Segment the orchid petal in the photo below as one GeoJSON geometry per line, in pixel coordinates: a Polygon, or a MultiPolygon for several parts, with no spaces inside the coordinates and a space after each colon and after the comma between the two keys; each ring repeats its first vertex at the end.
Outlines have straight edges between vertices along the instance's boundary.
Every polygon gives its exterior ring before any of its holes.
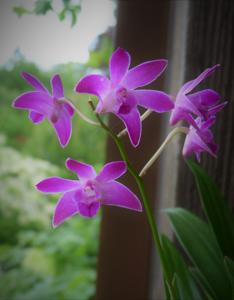
{"type": "Polygon", "coordinates": [[[59,75],[57,74],[55,75],[51,78],[52,94],[56,99],[59,99],[64,97],[64,91],[61,79],[59,75]]]}
{"type": "Polygon", "coordinates": [[[212,106],[218,103],[220,99],[220,95],[216,92],[213,90],[210,89],[206,89],[201,91],[188,95],[187,96],[192,103],[197,107],[199,108],[199,106],[212,106]]]}
{"type": "Polygon", "coordinates": [[[102,112],[104,105],[103,107],[103,102],[101,101],[99,101],[96,107],[95,112],[100,113],[102,112]]]}
{"type": "Polygon", "coordinates": [[[83,163],[84,162],[79,162],[75,160],[68,158],[66,161],[66,167],[73,172],[74,172],[78,175],[80,179],[89,179],[94,178],[96,177],[96,173],[94,169],[91,165],[83,163]]]}
{"type": "Polygon", "coordinates": [[[125,173],[127,169],[126,164],[124,161],[114,161],[116,162],[111,162],[104,165],[104,166],[96,178],[96,180],[98,180],[100,182],[110,181],[118,178],[124,174],[125,173]]]}
{"type": "Polygon", "coordinates": [[[64,106],[65,108],[68,112],[70,116],[73,116],[75,111],[74,111],[73,107],[69,104],[68,103],[64,103],[64,106]]]}
{"type": "Polygon", "coordinates": [[[146,85],[150,83],[160,76],[162,72],[163,72],[167,65],[167,60],[161,59],[159,60],[155,60],[146,62],[139,65],[129,70],[122,82],[122,85],[128,89],[133,89],[146,85]]]}
{"type": "Polygon", "coordinates": [[[199,153],[203,151],[205,151],[212,155],[212,156],[216,156],[214,152],[212,150],[205,142],[197,132],[193,131],[191,132],[193,133],[188,133],[186,137],[183,149],[183,154],[184,156],[188,156],[194,152],[195,153],[199,153]]]}
{"type": "Polygon", "coordinates": [[[219,104],[212,107],[213,108],[208,109],[208,116],[210,116],[214,115],[220,111],[226,106],[228,102],[226,101],[224,102],[219,104]]]}
{"type": "Polygon", "coordinates": [[[139,111],[135,108],[130,111],[130,113],[126,114],[116,114],[124,123],[128,132],[129,137],[131,142],[134,147],[137,147],[140,141],[142,128],[139,111]]]}
{"type": "Polygon", "coordinates": [[[72,131],[71,117],[67,111],[68,110],[62,110],[60,113],[58,118],[56,122],[51,122],[54,128],[59,140],[61,146],[64,147],[68,144],[71,137],[72,131]]]}
{"type": "Polygon", "coordinates": [[[114,51],[110,59],[109,65],[110,69],[110,75],[113,85],[117,85],[125,75],[127,73],[130,63],[130,56],[128,52],[121,48],[118,48],[118,49],[114,51]]]}
{"type": "Polygon", "coordinates": [[[217,64],[210,68],[208,68],[201,73],[198,77],[188,82],[183,85],[179,92],[180,93],[186,94],[192,91],[198,84],[216,71],[216,69],[221,65],[217,64]]]}
{"type": "Polygon", "coordinates": [[[38,113],[34,111],[30,111],[28,117],[29,115],[29,119],[35,124],[38,124],[42,122],[44,120],[45,116],[42,114],[38,113]]]}
{"type": "Polygon", "coordinates": [[[165,93],[160,91],[150,90],[136,90],[131,92],[133,94],[137,101],[138,105],[142,106],[145,108],[161,113],[169,111],[173,109],[174,108],[174,104],[169,96],[165,93]]]}
{"type": "Polygon", "coordinates": [[[14,108],[32,110],[44,115],[47,116],[52,112],[53,108],[53,104],[51,96],[45,93],[44,93],[36,91],[32,92],[27,92],[19,96],[14,100],[13,105],[14,108]]]}
{"type": "Polygon", "coordinates": [[[74,198],[74,192],[67,192],[60,198],[56,205],[52,223],[54,228],[58,226],[66,220],[78,213],[78,206],[74,198]]]}
{"type": "Polygon", "coordinates": [[[21,75],[27,82],[28,83],[33,87],[34,87],[36,91],[44,92],[48,94],[49,94],[49,92],[45,86],[34,76],[29,73],[25,72],[21,72],[21,75]]]}
{"type": "Polygon", "coordinates": [[[104,184],[103,184],[101,189],[102,191],[102,198],[101,203],[104,205],[111,205],[126,208],[137,211],[142,211],[142,206],[140,201],[136,195],[127,188],[127,187],[120,183],[115,181],[111,181],[104,184]]]}
{"type": "Polygon", "coordinates": [[[80,184],[77,180],[63,179],[65,178],[55,177],[51,177],[44,180],[43,180],[36,185],[37,189],[42,192],[49,193],[65,192],[73,190],[80,188],[80,184]]]}
{"type": "Polygon", "coordinates": [[[84,203],[86,202],[78,202],[78,207],[80,215],[84,217],[89,218],[93,217],[97,214],[100,207],[100,203],[98,202],[84,203]]]}
{"type": "Polygon", "coordinates": [[[169,122],[170,125],[174,125],[178,122],[183,120],[187,122],[187,123],[191,125],[195,128],[199,128],[198,127],[194,119],[191,114],[181,108],[176,108],[173,110],[172,111],[169,122]]]}
{"type": "Polygon", "coordinates": [[[78,82],[75,88],[75,91],[81,93],[86,93],[95,95],[101,99],[106,95],[109,90],[110,86],[110,82],[109,79],[104,76],[95,74],[91,74],[84,77],[78,82]]]}

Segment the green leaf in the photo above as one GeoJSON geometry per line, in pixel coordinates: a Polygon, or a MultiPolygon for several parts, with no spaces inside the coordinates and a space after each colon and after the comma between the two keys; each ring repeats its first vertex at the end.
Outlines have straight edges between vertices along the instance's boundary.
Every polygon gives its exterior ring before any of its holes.
{"type": "Polygon", "coordinates": [[[77,20],[77,11],[75,9],[71,9],[73,10],[70,10],[71,14],[71,27],[72,27],[76,24],[77,20]]]}
{"type": "Polygon", "coordinates": [[[63,21],[65,18],[67,10],[64,8],[58,15],[60,21],[63,21]]]}
{"type": "Polygon", "coordinates": [[[227,257],[224,258],[224,263],[226,268],[229,275],[230,281],[232,285],[233,289],[233,297],[234,295],[234,261],[227,257]]]}
{"type": "Polygon", "coordinates": [[[197,300],[201,299],[199,292],[193,279],[190,273],[188,268],[185,263],[182,257],[176,248],[173,244],[167,237],[163,235],[161,238],[162,246],[165,256],[167,264],[167,268],[169,271],[169,273],[171,284],[174,277],[174,281],[175,280],[179,297],[179,299],[184,300],[197,300]]]}
{"type": "Polygon", "coordinates": [[[13,8],[13,12],[16,13],[17,16],[20,17],[22,16],[30,13],[30,11],[25,8],[21,6],[14,6],[13,8]]]}
{"type": "Polygon", "coordinates": [[[47,13],[49,11],[53,9],[51,3],[53,1],[49,0],[37,0],[35,3],[34,10],[35,14],[39,15],[43,15],[47,13]]]}
{"type": "Polygon", "coordinates": [[[213,234],[208,225],[196,216],[184,209],[180,208],[166,209],[169,219],[179,241],[195,266],[199,271],[202,277],[206,282],[205,288],[209,285],[209,291],[212,292],[212,296],[216,299],[231,299],[231,293],[232,295],[231,287],[227,273],[224,265],[221,251],[213,234]]]}
{"type": "Polygon", "coordinates": [[[192,172],[195,177],[200,196],[201,201],[209,223],[215,235],[224,256],[228,256],[234,259],[234,218],[231,211],[228,206],[213,180],[209,177],[201,167],[191,160],[187,160],[187,163],[192,172]]]}

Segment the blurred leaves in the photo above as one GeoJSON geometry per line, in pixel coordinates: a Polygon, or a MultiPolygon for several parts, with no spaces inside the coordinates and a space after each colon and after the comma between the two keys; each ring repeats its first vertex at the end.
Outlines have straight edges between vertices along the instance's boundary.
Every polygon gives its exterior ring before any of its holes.
{"type": "Polygon", "coordinates": [[[38,15],[42,15],[47,13],[49,11],[53,9],[52,6],[52,1],[50,0],[37,0],[36,2],[35,0],[34,9],[34,13],[38,15]]]}
{"type": "Polygon", "coordinates": [[[72,64],[58,65],[50,72],[44,73],[35,64],[27,62],[17,51],[9,64],[4,67],[0,68],[0,106],[0,206],[0,298],[15,300],[39,300],[43,299],[70,300],[87,300],[92,298],[95,292],[96,266],[100,217],[89,220],[77,216],[66,222],[62,226],[55,230],[51,228],[51,219],[54,207],[59,195],[55,196],[47,196],[36,191],[34,184],[38,181],[48,176],[60,176],[64,177],[75,176],[64,168],[65,159],[69,156],[93,164],[98,170],[105,160],[105,141],[106,137],[104,131],[97,127],[92,127],[76,116],[73,119],[73,135],[68,147],[61,150],[54,132],[47,120],[36,126],[29,121],[27,112],[14,109],[10,106],[13,100],[19,94],[32,89],[20,76],[20,71],[26,71],[38,77],[48,88],[51,75],[58,72],[61,76],[64,84],[66,96],[72,99],[80,109],[92,119],[93,113],[87,103],[88,96],[74,94],[73,89],[76,83],[87,71],[87,65],[72,64]]]}
{"type": "Polygon", "coordinates": [[[51,0],[37,0],[34,2],[34,6],[32,10],[27,9],[23,6],[15,6],[14,5],[13,10],[17,15],[18,17],[22,17],[23,15],[32,14],[40,15],[44,15],[51,11],[55,12],[57,15],[60,21],[64,21],[67,17],[71,19],[71,26],[73,27],[77,22],[77,17],[79,13],[81,10],[81,0],[74,4],[73,1],[69,0],[62,0],[63,7],[61,11],[60,12],[56,12],[53,6],[53,1],[51,0]]]}
{"type": "Polygon", "coordinates": [[[234,260],[234,220],[233,215],[231,211],[219,190],[214,182],[205,172],[200,166],[191,160],[187,160],[187,163],[195,178],[200,196],[201,202],[205,213],[211,228],[215,235],[224,256],[228,256],[234,260]]]}
{"type": "MultiPolygon", "coordinates": [[[[233,216],[231,211],[215,183],[200,166],[191,160],[186,161],[195,178],[204,212],[208,222],[204,221],[190,212],[182,208],[173,208],[165,210],[168,216],[172,227],[181,246],[191,261],[185,265],[181,259],[164,236],[162,239],[163,245],[166,255],[167,266],[170,271],[170,281],[168,285],[174,287],[175,291],[180,299],[195,299],[189,288],[188,282],[188,278],[185,274],[190,274],[195,279],[194,283],[199,286],[199,289],[202,293],[202,299],[234,299],[234,266],[233,257],[234,229],[233,216]]],[[[167,299],[171,299],[170,295],[167,292],[167,299]]]]}
{"type": "Polygon", "coordinates": [[[16,14],[19,18],[20,17],[24,15],[29,14],[30,12],[29,10],[21,6],[15,6],[14,5],[13,10],[16,14]]]}
{"type": "Polygon", "coordinates": [[[96,261],[100,217],[90,220],[77,216],[67,222],[55,231],[51,226],[51,218],[57,197],[47,196],[38,192],[34,187],[35,182],[45,177],[54,175],[59,176],[61,172],[59,168],[46,161],[41,160],[26,156],[4,144],[4,137],[0,136],[0,236],[0,298],[17,300],[68,299],[87,300],[95,293],[96,261]]]}

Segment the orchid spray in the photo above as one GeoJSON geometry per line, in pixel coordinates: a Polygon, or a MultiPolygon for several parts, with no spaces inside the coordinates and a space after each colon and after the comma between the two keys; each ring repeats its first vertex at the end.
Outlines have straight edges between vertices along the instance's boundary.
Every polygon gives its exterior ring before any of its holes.
{"type": "Polygon", "coordinates": [[[59,75],[54,75],[51,79],[52,92],[50,93],[38,79],[27,73],[22,73],[22,77],[33,87],[34,91],[25,93],[16,98],[13,103],[13,107],[19,109],[25,109],[29,111],[29,117],[35,125],[47,118],[54,128],[61,146],[65,147],[69,142],[72,131],[71,121],[75,110],[82,119],[93,125],[102,127],[114,141],[119,150],[123,161],[111,162],[107,163],[98,174],[91,165],[68,158],[66,162],[66,167],[78,176],[80,180],[73,180],[56,177],[47,178],[38,183],[36,187],[40,191],[46,193],[63,193],[56,206],[53,218],[53,227],[57,227],[72,216],[78,215],[88,218],[94,217],[102,205],[112,205],[140,212],[142,211],[142,205],[138,197],[125,186],[115,180],[127,171],[131,174],[138,186],[144,209],[148,219],[157,251],[161,261],[164,278],[171,299],[175,299],[175,288],[170,277],[167,258],[163,249],[161,236],[158,231],[154,215],[149,202],[142,178],[157,159],[170,141],[178,132],[186,135],[183,151],[183,155],[187,156],[194,153],[198,161],[202,152],[207,152],[213,156],[216,156],[218,148],[214,141],[213,135],[210,128],[215,122],[217,113],[226,106],[226,102],[220,103],[220,97],[218,93],[210,89],[203,90],[195,93],[191,93],[194,88],[208,76],[215,72],[219,65],[207,69],[196,78],[184,84],[172,101],[172,97],[163,91],[140,89],[159,77],[164,71],[167,65],[167,60],[163,59],[148,61],[137,66],[129,69],[131,58],[129,53],[121,48],[117,48],[110,57],[109,66],[110,78],[97,74],[88,75],[80,79],[75,88],[75,92],[80,93],[92,94],[98,97],[98,103],[96,107],[91,100],[89,103],[97,121],[90,120],[79,111],[70,100],[65,97],[61,80],[59,75]],[[145,164],[141,171],[137,172],[132,165],[121,138],[127,132],[131,143],[135,148],[140,144],[142,121],[153,112],[160,113],[171,112],[170,124],[174,125],[179,121],[184,121],[189,125],[185,127],[176,127],[172,130],[159,148],[145,164]],[[112,113],[123,122],[126,128],[117,135],[102,119],[102,114],[112,113]],[[141,116],[137,106],[147,108],[146,112],[141,116]]]}

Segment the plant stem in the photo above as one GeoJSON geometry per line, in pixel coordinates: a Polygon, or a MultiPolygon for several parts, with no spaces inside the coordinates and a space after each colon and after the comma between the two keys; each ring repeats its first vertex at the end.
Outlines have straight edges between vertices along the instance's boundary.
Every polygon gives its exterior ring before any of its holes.
{"type": "MultiPolygon", "coordinates": [[[[99,115],[99,114],[96,113],[96,117],[100,124],[102,128],[106,130],[108,134],[109,134],[116,144],[119,150],[120,154],[122,158],[126,163],[128,171],[132,176],[135,180],[139,189],[143,202],[147,217],[152,233],[154,242],[159,255],[165,277],[165,278],[169,279],[169,278],[166,266],[165,259],[163,251],[161,244],[160,238],[154,216],[153,211],[150,206],[149,201],[144,185],[142,178],[139,176],[137,171],[135,170],[130,162],[128,157],[123,143],[122,142],[110,129],[102,120],[99,115]]],[[[89,102],[93,110],[95,109],[93,103],[89,102]]]]}
{"type": "Polygon", "coordinates": [[[146,173],[147,171],[153,164],[158,158],[163,151],[167,145],[173,138],[177,133],[183,133],[187,134],[188,132],[188,128],[184,127],[176,127],[170,132],[162,144],[159,148],[155,153],[145,165],[142,169],[139,174],[140,177],[143,177],[146,173]]]}

